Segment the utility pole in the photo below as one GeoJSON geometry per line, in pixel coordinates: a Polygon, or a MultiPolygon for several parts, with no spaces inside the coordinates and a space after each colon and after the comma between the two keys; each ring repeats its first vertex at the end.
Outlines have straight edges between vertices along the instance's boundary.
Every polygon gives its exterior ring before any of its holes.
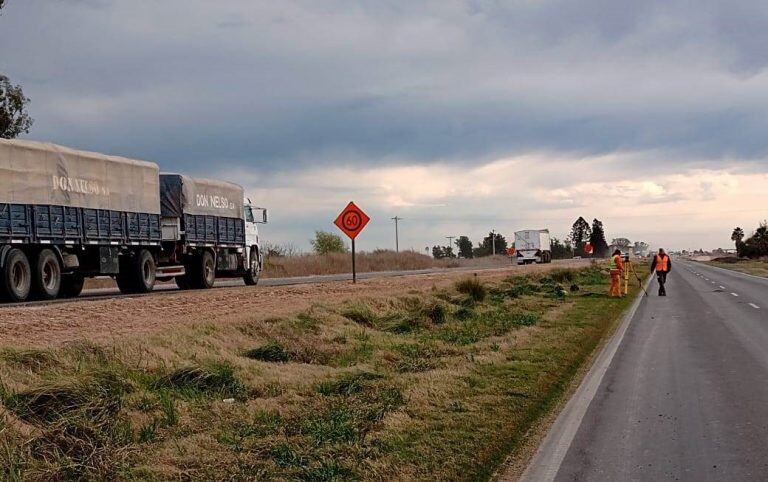
{"type": "Polygon", "coordinates": [[[395,221],[395,228],[396,248],[396,252],[399,253],[399,239],[398,222],[403,219],[397,216],[390,218],[395,221]]]}
{"type": "Polygon", "coordinates": [[[453,244],[452,240],[455,239],[455,236],[446,236],[449,242],[448,246],[452,248],[453,244]]]}
{"type": "Polygon", "coordinates": [[[495,230],[493,230],[491,231],[492,243],[492,254],[494,257],[496,253],[495,248],[495,230]]]}

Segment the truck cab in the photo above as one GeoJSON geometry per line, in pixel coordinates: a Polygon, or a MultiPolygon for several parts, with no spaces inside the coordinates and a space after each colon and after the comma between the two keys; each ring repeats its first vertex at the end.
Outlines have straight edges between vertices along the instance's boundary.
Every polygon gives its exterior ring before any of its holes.
{"type": "Polygon", "coordinates": [[[257,281],[263,267],[263,254],[260,248],[260,243],[258,225],[268,223],[268,217],[267,210],[253,205],[249,199],[244,206],[245,255],[244,259],[249,261],[246,270],[245,280],[246,284],[256,284],[257,281]]]}

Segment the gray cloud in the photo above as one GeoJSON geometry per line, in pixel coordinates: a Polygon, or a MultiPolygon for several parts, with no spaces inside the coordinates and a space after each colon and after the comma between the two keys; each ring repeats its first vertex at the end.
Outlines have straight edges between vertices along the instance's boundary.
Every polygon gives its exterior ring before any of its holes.
{"type": "Polygon", "coordinates": [[[204,169],[217,161],[280,170],[321,163],[481,162],[522,152],[545,150],[591,155],[622,151],[657,151],[679,160],[757,159],[762,165],[768,147],[766,117],[768,7],[762,2],[671,1],[589,0],[584,2],[471,0],[315,2],[301,0],[208,2],[201,0],[152,2],[11,0],[0,22],[0,69],[25,85],[37,123],[31,137],[51,139],[71,145],[153,159],[172,169],[204,169]]]}

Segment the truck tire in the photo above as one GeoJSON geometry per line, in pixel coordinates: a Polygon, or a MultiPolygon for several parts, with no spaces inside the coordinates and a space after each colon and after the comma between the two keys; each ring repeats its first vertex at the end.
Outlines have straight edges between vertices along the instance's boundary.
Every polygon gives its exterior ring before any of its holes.
{"type": "Polygon", "coordinates": [[[32,268],[31,294],[33,298],[41,300],[51,300],[58,297],[61,287],[62,280],[61,265],[57,257],[54,252],[48,249],[44,249],[37,255],[33,269],[32,268]]]}
{"type": "Polygon", "coordinates": [[[187,280],[191,289],[209,289],[213,287],[216,275],[215,262],[212,254],[208,251],[204,251],[201,256],[193,261],[190,266],[192,269],[188,271],[187,280]]]}
{"type": "Polygon", "coordinates": [[[32,277],[30,264],[26,255],[23,251],[13,248],[8,253],[5,262],[0,274],[0,293],[4,299],[13,302],[18,302],[25,301],[30,294],[32,277]]]}
{"type": "Polygon", "coordinates": [[[133,268],[135,279],[135,286],[138,293],[148,293],[153,290],[156,280],[156,265],[153,255],[147,250],[140,250],[134,259],[133,268]]]}
{"type": "Polygon", "coordinates": [[[82,292],[85,279],[83,275],[78,273],[73,273],[69,274],[66,274],[62,276],[61,288],[59,294],[60,298],[74,298],[79,296],[82,292]]]}
{"type": "Polygon", "coordinates": [[[134,256],[121,258],[120,265],[120,271],[117,276],[116,279],[120,291],[125,294],[139,294],[152,292],[156,279],[156,265],[153,256],[148,250],[142,249],[137,252],[134,256]]]}
{"type": "Polygon", "coordinates": [[[178,288],[182,290],[186,290],[190,289],[190,287],[188,281],[187,275],[186,274],[184,275],[176,276],[174,279],[176,284],[178,288]]]}
{"type": "Polygon", "coordinates": [[[244,281],[247,286],[253,286],[257,285],[260,277],[261,271],[261,266],[259,262],[259,254],[257,249],[252,249],[249,262],[249,266],[244,276],[244,281]]]}

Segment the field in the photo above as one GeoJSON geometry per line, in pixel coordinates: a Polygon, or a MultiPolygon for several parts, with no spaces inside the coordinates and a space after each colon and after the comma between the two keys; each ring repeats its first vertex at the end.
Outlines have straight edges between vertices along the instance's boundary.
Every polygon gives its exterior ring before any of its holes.
{"type": "Polygon", "coordinates": [[[748,260],[735,258],[731,258],[727,260],[723,258],[720,258],[704,263],[709,265],[732,270],[756,276],[768,277],[768,260],[748,260]]]}
{"type": "Polygon", "coordinates": [[[0,465],[4,479],[259,480],[485,480],[525,442],[529,429],[555,406],[575,375],[632,300],[606,298],[607,279],[601,268],[571,262],[556,267],[512,267],[470,275],[455,273],[363,281],[357,287],[340,283],[250,290],[246,288],[93,301],[28,309],[8,307],[0,310],[0,412],[0,465]]]}
{"type": "MultiPolygon", "coordinates": [[[[397,252],[385,250],[378,250],[370,253],[358,253],[356,261],[357,272],[369,272],[415,270],[434,268],[450,268],[466,266],[475,267],[502,267],[511,265],[508,257],[499,255],[472,259],[443,259],[437,260],[423,254],[410,251],[397,252]]],[[[264,277],[269,278],[291,277],[346,273],[352,272],[351,255],[347,253],[330,253],[325,255],[308,254],[267,258],[264,270],[264,277]]]]}

